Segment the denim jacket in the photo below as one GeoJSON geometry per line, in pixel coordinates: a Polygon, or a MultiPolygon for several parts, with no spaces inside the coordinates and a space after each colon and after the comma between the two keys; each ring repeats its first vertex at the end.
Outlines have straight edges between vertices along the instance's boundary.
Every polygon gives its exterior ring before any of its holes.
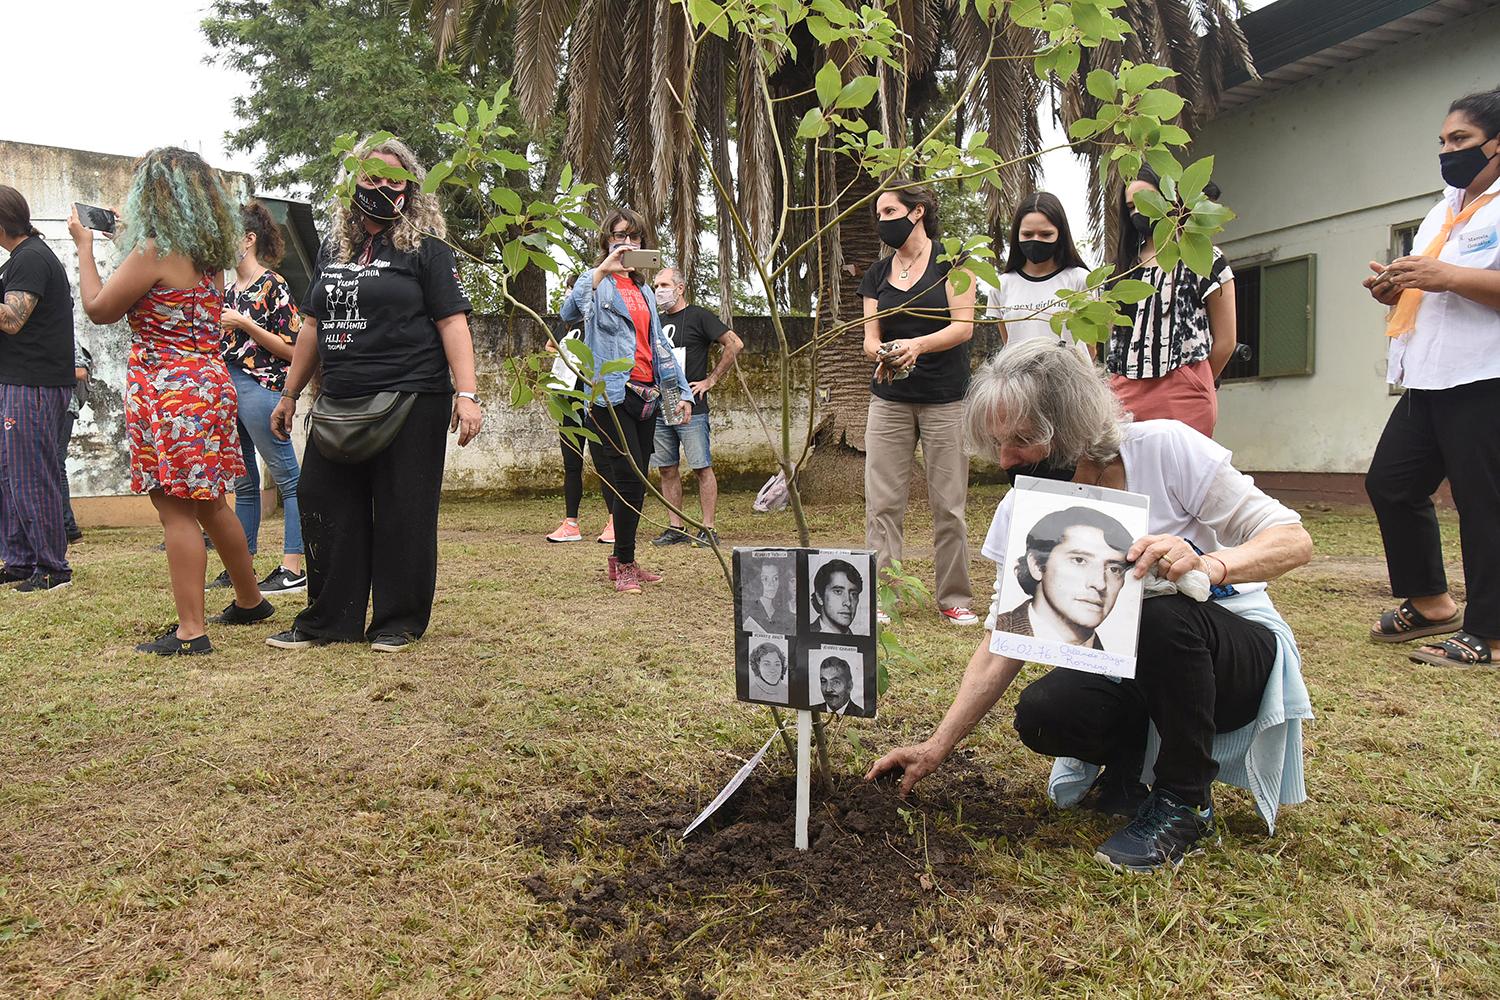
{"type": "MultiPolygon", "coordinates": [[[[583,340],[593,354],[595,369],[590,375],[590,381],[597,381],[599,368],[609,361],[635,357],[636,330],[626,305],[613,280],[606,276],[595,289],[592,285],[593,269],[581,274],[564,300],[560,312],[561,320],[570,325],[583,321],[583,340]]],[[[658,388],[670,380],[680,386],[683,400],[693,401],[690,384],[662,332],[654,296],[649,288],[643,289],[643,296],[650,313],[650,334],[653,351],[655,383],[658,388]]],[[[611,372],[604,377],[606,395],[610,404],[617,405],[623,401],[629,376],[627,372],[611,372]]]]}

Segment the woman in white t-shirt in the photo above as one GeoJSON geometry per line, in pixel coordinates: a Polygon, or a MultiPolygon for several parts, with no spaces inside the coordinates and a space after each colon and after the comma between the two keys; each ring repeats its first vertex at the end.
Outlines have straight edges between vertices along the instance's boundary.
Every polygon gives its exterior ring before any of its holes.
{"type": "MultiPolygon", "coordinates": [[[[1086,289],[1089,270],[1074,242],[1066,213],[1059,199],[1049,192],[1037,192],[1024,199],[1017,208],[1011,225],[1008,256],[998,289],[987,289],[987,317],[997,321],[1002,343],[1008,346],[1038,337],[1074,342],[1066,331],[1060,334],[1051,330],[1050,319],[1061,307],[1058,291],[1086,289]]],[[[1092,346],[1077,342],[1079,349],[1093,357],[1092,346]]]]}
{"type": "Polygon", "coordinates": [[[1390,338],[1388,380],[1407,390],[1393,410],[1372,459],[1365,484],[1382,532],[1392,590],[1403,603],[1382,615],[1370,630],[1375,641],[1398,642],[1447,633],[1457,634],[1411,652],[1413,661],[1442,666],[1491,665],[1500,661],[1500,440],[1493,430],[1500,407],[1500,89],[1467,96],[1453,102],[1441,127],[1439,165],[1447,189],[1416,232],[1412,253],[1386,265],[1371,262],[1372,275],[1363,282],[1377,302],[1393,307],[1385,330],[1390,338]],[[1461,609],[1448,590],[1438,524],[1431,498],[1446,477],[1458,512],[1467,602],[1461,609]]]}
{"type": "MultiPolygon", "coordinates": [[[[1075,481],[1149,495],[1149,532],[1125,553],[1138,578],[1153,568],[1174,585],[1194,569],[1206,574],[1214,596],[1201,602],[1179,592],[1147,599],[1142,606],[1135,678],[1123,680],[1057,667],[1028,686],[1017,701],[1015,727],[1025,745],[1040,753],[1104,768],[1094,806],[1135,818],[1100,846],[1096,856],[1116,869],[1145,870],[1179,862],[1213,836],[1211,784],[1220,776],[1251,789],[1269,825],[1278,805],[1301,801],[1300,720],[1311,717],[1291,632],[1272,606],[1263,584],[1310,560],[1313,545],[1297,514],[1266,495],[1232,466],[1229,451],[1178,420],[1128,421],[1101,375],[1080,354],[1056,342],[1037,340],[1009,347],[975,373],[968,398],[967,425],[971,447],[996,457],[1006,467],[1052,459],[1076,467],[1075,481]],[[1161,737],[1148,793],[1144,785],[1149,728],[1161,737]]],[[[988,632],[971,658],[954,703],[933,735],[922,743],[894,750],[875,763],[867,777],[902,770],[902,795],[940,763],[998,701],[1024,664],[991,651],[988,632]]],[[[1014,492],[999,505],[983,551],[997,563],[1004,559],[1014,492]]],[[[993,632],[1003,611],[996,600],[985,627],[993,632]]]]}
{"type": "MultiPolygon", "coordinates": [[[[1059,291],[1086,289],[1089,270],[1072,239],[1070,224],[1061,201],[1049,192],[1037,192],[1022,200],[1015,211],[1010,232],[1009,251],[999,288],[986,288],[987,317],[996,321],[1002,344],[1009,347],[1035,338],[1074,344],[1080,352],[1094,358],[1094,346],[1073,339],[1066,330],[1059,334],[1052,330],[1050,318],[1062,309],[1059,291]]],[[[1073,468],[1047,462],[1004,470],[1012,485],[1019,475],[1066,481],[1073,477],[1073,468]]]]}

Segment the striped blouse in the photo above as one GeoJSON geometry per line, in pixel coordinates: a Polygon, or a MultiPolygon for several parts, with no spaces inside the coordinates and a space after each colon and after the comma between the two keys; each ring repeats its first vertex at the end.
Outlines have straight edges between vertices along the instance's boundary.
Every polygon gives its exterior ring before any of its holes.
{"type": "Polygon", "coordinates": [[[1209,357],[1211,344],[1206,298],[1234,277],[1229,264],[1216,246],[1209,275],[1201,278],[1179,261],[1170,275],[1153,264],[1142,269],[1135,277],[1152,285],[1156,293],[1135,306],[1132,326],[1115,328],[1110,339],[1108,366],[1109,372],[1133,379],[1159,378],[1180,367],[1203,361],[1209,357]]]}

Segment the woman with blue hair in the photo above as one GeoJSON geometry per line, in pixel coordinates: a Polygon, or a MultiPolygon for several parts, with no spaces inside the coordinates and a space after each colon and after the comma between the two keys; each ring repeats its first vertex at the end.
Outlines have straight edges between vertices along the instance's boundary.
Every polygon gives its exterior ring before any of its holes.
{"type": "Polygon", "coordinates": [[[223,272],[234,265],[242,241],[239,214],[218,173],[193,152],[169,147],[151,151],[138,161],[116,235],[121,260],[107,283],[101,282],[93,252],[93,234],[73,212],[68,225],[79,254],[80,298],[90,320],[103,326],[127,317],[132,333],[125,407],[133,492],[149,494],[162,522],[178,621],[155,640],[137,645],[137,651],[162,655],[206,654],[214,651],[206,632],[203,584],[206,566],[205,531],[224,561],[236,598],[214,621],[225,624],[247,624],[269,618],[275,611],[259,590],[244,531],[223,498],[245,469],[237,430],[238,408],[234,385],[220,352],[223,272]]]}

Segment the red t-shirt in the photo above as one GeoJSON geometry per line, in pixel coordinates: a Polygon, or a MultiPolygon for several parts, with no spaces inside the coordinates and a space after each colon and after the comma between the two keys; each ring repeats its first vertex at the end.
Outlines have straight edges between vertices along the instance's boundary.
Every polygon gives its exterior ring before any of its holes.
{"type": "Polygon", "coordinates": [[[650,314],[648,306],[639,287],[626,275],[614,275],[614,281],[636,328],[636,340],[635,363],[629,377],[631,381],[648,384],[654,382],[654,359],[650,337],[650,314]]]}

